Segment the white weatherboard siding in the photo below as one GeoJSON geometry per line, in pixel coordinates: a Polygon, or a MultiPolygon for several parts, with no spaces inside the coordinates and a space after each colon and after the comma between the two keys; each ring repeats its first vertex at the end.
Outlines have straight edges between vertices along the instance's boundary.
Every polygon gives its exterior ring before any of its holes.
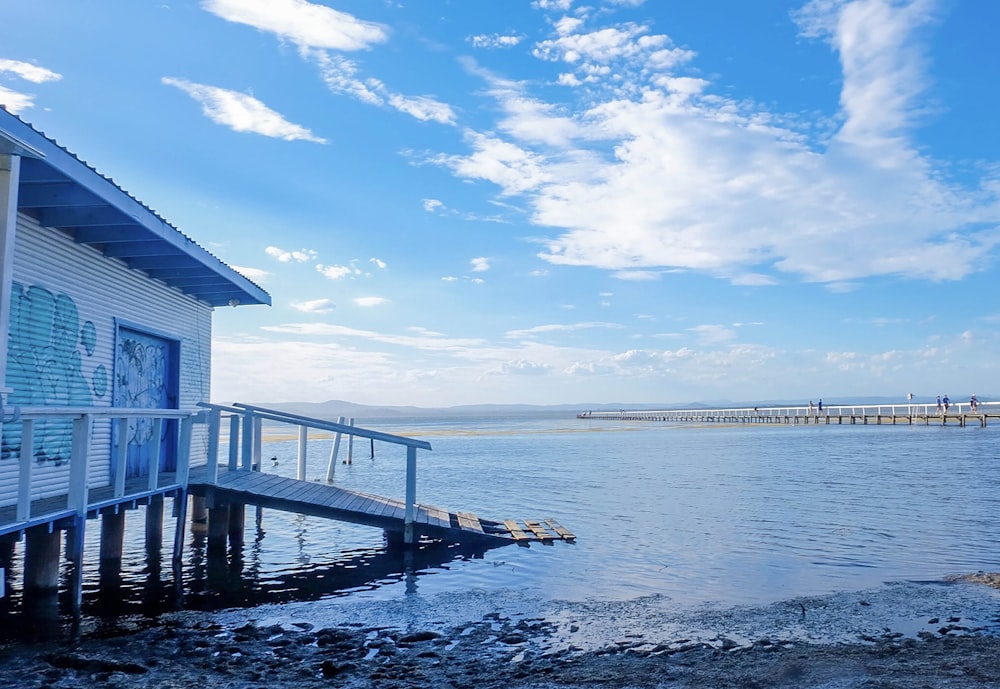
{"type": "MultiPolygon", "coordinates": [[[[197,402],[209,400],[210,376],[211,307],[102,255],[95,249],[77,244],[61,232],[43,228],[26,215],[19,215],[16,232],[13,277],[24,289],[34,286],[43,288],[57,298],[64,295],[75,304],[81,326],[88,322],[94,324],[89,338],[76,337],[74,357],[79,356],[79,371],[88,389],[84,392],[77,376],[77,388],[82,395],[89,393],[92,406],[112,407],[116,321],[178,340],[180,365],[179,405],[180,409],[195,409],[197,402]]],[[[110,478],[111,434],[109,421],[95,421],[91,446],[89,480],[90,486],[108,485],[110,478]]],[[[68,465],[33,464],[33,499],[65,493],[68,477],[68,465]]],[[[13,459],[0,460],[0,506],[16,503],[17,465],[13,459]]],[[[196,425],[191,457],[197,464],[207,443],[205,425],[196,425]]],[[[53,388],[63,381],[53,380],[53,388]]]]}

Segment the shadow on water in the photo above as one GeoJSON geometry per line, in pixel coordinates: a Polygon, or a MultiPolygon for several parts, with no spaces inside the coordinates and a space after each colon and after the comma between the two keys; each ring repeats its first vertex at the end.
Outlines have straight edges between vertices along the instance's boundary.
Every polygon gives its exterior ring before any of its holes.
{"type": "MultiPolygon", "coordinates": [[[[191,534],[185,564],[175,566],[157,549],[147,549],[142,569],[117,561],[104,561],[85,568],[80,615],[73,615],[71,598],[65,587],[70,567],[65,566],[59,591],[24,591],[13,588],[9,577],[6,597],[0,599],[0,642],[32,643],[120,633],[157,624],[160,614],[181,611],[213,611],[231,608],[248,608],[261,605],[311,601],[402,584],[406,593],[416,593],[420,577],[447,569],[450,562],[483,558],[487,547],[426,541],[413,548],[377,547],[346,549],[332,555],[333,559],[322,564],[299,564],[286,572],[262,571],[253,551],[260,546],[265,533],[260,528],[249,547],[238,540],[220,548],[210,546],[204,534],[191,534]]],[[[7,573],[15,574],[21,564],[15,556],[7,573]]]]}

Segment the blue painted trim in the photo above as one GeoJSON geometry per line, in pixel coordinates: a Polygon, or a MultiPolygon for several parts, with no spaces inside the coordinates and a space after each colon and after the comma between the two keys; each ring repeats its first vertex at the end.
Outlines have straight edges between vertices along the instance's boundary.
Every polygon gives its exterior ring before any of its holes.
{"type": "Polygon", "coordinates": [[[182,290],[215,306],[223,306],[234,300],[241,304],[271,304],[271,298],[267,292],[189,238],[148,207],[126,192],[112,180],[102,175],[67,150],[16,116],[0,108],[0,136],[4,142],[18,142],[20,150],[36,154],[22,160],[22,182],[30,181],[33,169],[43,172],[46,178],[55,178],[55,183],[64,183],[69,197],[78,197],[78,203],[90,208],[97,202],[98,206],[122,214],[144,239],[150,235],[164,255],[183,254],[221,279],[229,288],[225,295],[209,291],[201,293],[196,289],[182,290]]]}

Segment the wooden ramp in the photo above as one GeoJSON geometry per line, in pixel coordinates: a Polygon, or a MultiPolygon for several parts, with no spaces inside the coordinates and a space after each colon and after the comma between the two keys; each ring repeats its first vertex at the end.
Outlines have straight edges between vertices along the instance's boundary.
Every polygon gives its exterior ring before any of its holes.
{"type": "MultiPolygon", "coordinates": [[[[219,469],[217,483],[209,484],[206,480],[207,470],[204,466],[191,469],[189,488],[191,494],[205,497],[218,503],[242,503],[380,528],[392,532],[402,532],[404,528],[405,505],[403,500],[354,491],[323,483],[299,480],[256,471],[219,469]]],[[[483,519],[469,512],[452,512],[436,506],[417,504],[414,517],[414,531],[422,537],[451,542],[485,544],[491,547],[513,543],[526,545],[531,542],[551,543],[557,540],[574,541],[576,536],[552,520],[509,520],[502,522],[483,519]]]]}

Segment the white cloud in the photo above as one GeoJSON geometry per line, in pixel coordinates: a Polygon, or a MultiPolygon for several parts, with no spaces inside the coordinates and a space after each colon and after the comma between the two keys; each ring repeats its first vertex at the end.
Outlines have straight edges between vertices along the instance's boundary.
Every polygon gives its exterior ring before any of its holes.
{"type": "Polygon", "coordinates": [[[568,332],[589,329],[619,329],[625,327],[619,324],[603,322],[582,322],[584,323],[566,324],[549,324],[537,326],[531,328],[516,330],[512,330],[505,333],[505,338],[520,339],[533,337],[536,335],[545,333],[568,332]]]}
{"type": "Polygon", "coordinates": [[[353,266],[337,265],[328,265],[318,264],[316,268],[323,276],[335,281],[340,280],[346,277],[354,277],[362,274],[361,270],[353,266]]]}
{"type": "Polygon", "coordinates": [[[322,298],[313,300],[301,301],[295,301],[291,302],[292,308],[303,313],[328,313],[337,307],[331,299],[322,298]]]}
{"type": "Polygon", "coordinates": [[[203,113],[215,123],[228,127],[237,132],[248,132],[288,141],[302,140],[320,143],[327,143],[325,139],[316,136],[308,129],[288,121],[282,116],[254,97],[243,93],[197,83],[174,77],[162,77],[162,83],[179,88],[201,104],[203,113]]]}
{"type": "Polygon", "coordinates": [[[473,338],[451,338],[443,336],[433,336],[423,331],[419,336],[387,334],[374,331],[362,330],[340,325],[319,323],[292,323],[276,326],[265,326],[260,329],[268,332],[302,336],[335,337],[356,338],[384,344],[390,344],[422,350],[460,350],[471,347],[480,347],[486,344],[485,340],[473,338]]]}
{"type": "Polygon", "coordinates": [[[387,268],[387,264],[383,261],[375,257],[373,257],[368,260],[373,264],[379,269],[384,270],[387,268]]]}
{"type": "Polygon", "coordinates": [[[445,282],[456,282],[460,279],[459,278],[455,276],[444,276],[440,279],[445,282]]]}
{"type": "Polygon", "coordinates": [[[316,250],[304,249],[293,251],[288,251],[275,246],[269,246],[265,248],[265,253],[281,262],[293,262],[304,263],[315,259],[318,255],[316,250]]]}
{"type": "Polygon", "coordinates": [[[423,121],[433,121],[440,124],[453,125],[456,118],[455,114],[450,106],[427,96],[405,96],[398,94],[389,94],[386,100],[388,104],[402,113],[410,115],[416,119],[423,121]]]}
{"type": "MultiPolygon", "coordinates": [[[[62,75],[47,69],[25,62],[7,59],[0,59],[0,75],[11,74],[23,80],[37,84],[60,80],[62,75]]],[[[17,114],[34,106],[35,95],[20,92],[0,85],[0,102],[10,113],[17,114]]]]}
{"type": "Polygon", "coordinates": [[[3,105],[10,113],[17,114],[33,106],[34,104],[34,96],[9,89],[0,85],[0,105],[3,105]]]}
{"type": "Polygon", "coordinates": [[[372,77],[365,79],[360,76],[360,70],[355,62],[342,56],[332,55],[322,51],[314,51],[309,55],[319,67],[323,81],[332,92],[352,97],[370,105],[391,107],[420,121],[431,121],[446,125],[453,125],[456,120],[456,115],[450,106],[430,96],[408,96],[391,91],[378,79],[372,77]]]}
{"type": "Polygon", "coordinates": [[[256,282],[261,282],[266,280],[271,274],[271,273],[263,269],[231,265],[232,268],[245,277],[256,282]]]}
{"type": "Polygon", "coordinates": [[[498,367],[486,371],[485,376],[500,375],[545,375],[551,371],[551,366],[543,363],[533,362],[520,359],[516,360],[502,362],[498,367]]]}
{"type": "Polygon", "coordinates": [[[523,36],[499,34],[484,34],[472,36],[468,39],[475,48],[507,48],[516,46],[523,40],[523,36]]]}
{"type": "Polygon", "coordinates": [[[700,76],[684,74],[697,68],[695,53],[675,49],[671,39],[640,24],[592,25],[608,15],[583,12],[554,21],[554,35],[536,46],[536,57],[570,68],[577,87],[566,105],[546,104],[528,93],[529,85],[498,78],[476,69],[504,115],[495,128],[465,133],[466,153],[431,158],[460,178],[493,183],[501,200],[515,198],[527,206],[531,222],[550,233],[538,257],[555,264],[598,267],[624,279],[648,279],[665,270],[695,270],[748,287],[779,284],[781,273],[828,285],[833,292],[854,289],[857,281],[870,276],[902,276],[935,281],[957,280],[988,265],[1000,244],[1000,166],[982,165],[979,182],[964,187],[913,140],[912,130],[928,112],[920,97],[928,81],[922,31],[932,15],[930,0],[903,2],[814,0],[796,17],[804,36],[827,40],[841,61],[843,76],[839,111],[821,117],[775,114],[750,100],[734,100],[700,76]]]}
{"type": "Polygon", "coordinates": [[[716,324],[706,324],[690,328],[690,331],[696,334],[700,342],[704,344],[718,344],[732,341],[736,338],[736,334],[734,330],[725,326],[716,324]]]}
{"type": "Polygon", "coordinates": [[[365,50],[388,39],[388,30],[378,23],[361,20],[350,14],[335,10],[329,7],[300,0],[203,0],[202,6],[206,10],[228,21],[252,26],[260,30],[270,32],[303,48],[332,49],[346,51],[365,50]]]}
{"type": "Polygon", "coordinates": [[[362,307],[372,307],[382,305],[388,302],[388,300],[382,297],[368,296],[370,297],[359,297],[354,299],[354,303],[362,307]]]}
{"type": "Polygon", "coordinates": [[[440,200],[434,199],[423,199],[422,203],[424,211],[431,212],[436,212],[445,208],[444,204],[440,200]]]}
{"type": "Polygon", "coordinates": [[[62,79],[62,75],[48,69],[29,63],[15,60],[5,59],[0,59],[0,73],[8,73],[13,74],[22,79],[29,82],[38,84],[62,79]]]}
{"type": "Polygon", "coordinates": [[[484,272],[490,270],[490,259],[487,257],[478,257],[470,260],[473,272],[484,272]]]}

